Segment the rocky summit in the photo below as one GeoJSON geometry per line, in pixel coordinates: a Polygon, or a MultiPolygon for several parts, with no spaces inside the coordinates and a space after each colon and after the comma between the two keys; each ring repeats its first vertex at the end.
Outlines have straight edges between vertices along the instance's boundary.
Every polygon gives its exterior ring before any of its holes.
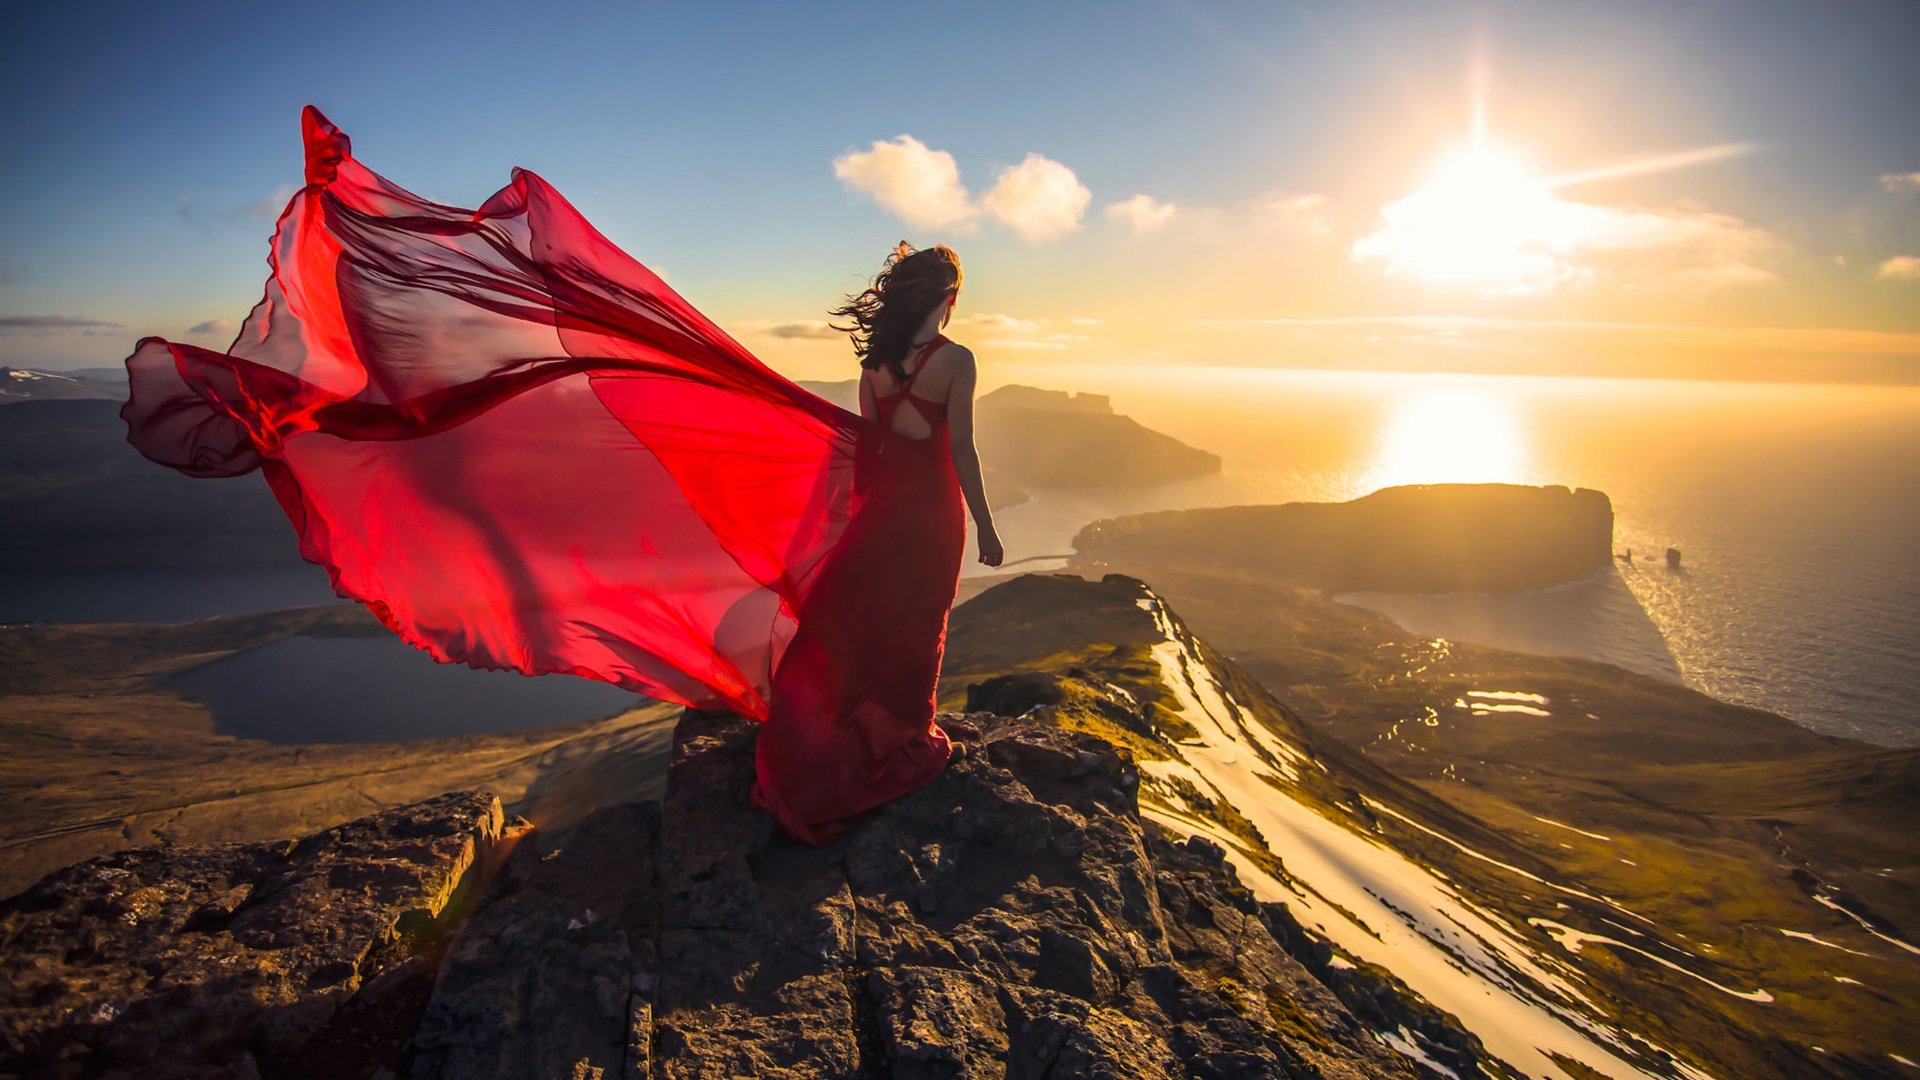
{"type": "Polygon", "coordinates": [[[491,795],[453,793],[288,843],[137,849],[68,868],[0,906],[5,1073],[40,1076],[571,1078],[869,1077],[1410,1077],[1416,1075],[1289,952],[1286,916],[1256,902],[1211,841],[1181,838],[1139,816],[1136,767],[1094,735],[983,714],[941,717],[967,750],[937,782],[880,810],[863,827],[824,849],[793,844],[748,802],[757,727],[732,716],[688,712],[678,724],[665,801],[604,807],[543,859],[525,822],[504,823],[491,795]]]}

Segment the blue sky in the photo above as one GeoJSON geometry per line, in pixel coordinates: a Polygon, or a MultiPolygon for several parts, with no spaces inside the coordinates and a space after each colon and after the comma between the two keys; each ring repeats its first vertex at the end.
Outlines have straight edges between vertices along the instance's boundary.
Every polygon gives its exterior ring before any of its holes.
{"type": "MultiPolygon", "coordinates": [[[[1906,370],[1920,361],[1920,258],[1920,192],[1918,5],[1720,3],[1317,4],[1223,3],[789,5],[38,5],[13,15],[4,48],[6,179],[0,214],[0,363],[54,368],[115,364],[138,336],[240,318],[258,295],[272,213],[299,181],[298,109],[311,101],[352,135],[359,159],[401,185],[443,202],[477,206],[519,164],[548,178],[612,237],[773,362],[810,376],[844,361],[846,345],[816,335],[822,311],[873,269],[892,240],[951,241],[967,260],[973,336],[1054,359],[1266,362],[1304,366],[1543,365],[1570,347],[1605,363],[1623,327],[1667,327],[1688,362],[1714,373],[1756,348],[1795,354],[1805,366],[1835,352],[1906,370]],[[1505,221],[1502,207],[1408,199],[1471,137],[1476,84],[1489,138],[1526,175],[1516,183],[1721,146],[1728,152],[1690,166],[1646,169],[1554,191],[1525,222],[1505,221]],[[964,216],[932,225],[890,168],[938,164],[950,157],[964,216]],[[1356,346],[1384,326],[1397,352],[1373,364],[1356,346]],[[997,184],[1035,155],[1050,169],[1022,173],[1053,192],[997,184]],[[925,153],[861,158],[905,134],[925,153]],[[1480,234],[1511,229],[1510,243],[1487,252],[1480,234]],[[1107,210],[1140,195],[1142,215],[1107,210]]],[[[1475,193],[1514,179],[1485,169],[1467,173],[1475,193]]]]}

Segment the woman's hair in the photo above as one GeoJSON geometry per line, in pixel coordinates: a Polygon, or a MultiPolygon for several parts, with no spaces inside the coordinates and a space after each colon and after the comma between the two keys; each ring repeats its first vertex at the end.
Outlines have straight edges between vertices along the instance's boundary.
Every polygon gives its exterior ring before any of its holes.
{"type": "Polygon", "coordinates": [[[854,325],[833,327],[853,336],[854,349],[863,368],[876,369],[885,364],[899,380],[912,338],[928,315],[961,287],[962,272],[957,254],[943,245],[917,250],[903,240],[897,245],[869,287],[829,314],[850,319],[854,325]]]}

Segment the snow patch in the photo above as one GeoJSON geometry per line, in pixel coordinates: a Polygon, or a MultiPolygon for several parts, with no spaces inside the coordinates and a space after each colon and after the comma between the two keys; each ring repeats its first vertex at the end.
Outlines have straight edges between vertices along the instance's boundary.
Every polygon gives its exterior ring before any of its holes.
{"type": "Polygon", "coordinates": [[[1899,947],[1911,953],[1920,954],[1920,948],[1894,937],[1881,933],[1863,918],[1837,903],[1828,894],[1816,892],[1812,898],[1817,902],[1846,915],[1870,934],[1899,947]]]}
{"type": "Polygon", "coordinates": [[[1826,941],[1813,934],[1789,930],[1782,928],[1777,928],[1781,934],[1788,937],[1807,941],[1830,948],[1845,952],[1855,956],[1870,957],[1871,954],[1850,949],[1840,945],[1826,941]]]}
{"type": "MultiPolygon", "coordinates": [[[[1472,901],[1429,870],[1351,823],[1341,823],[1297,797],[1299,770],[1282,766],[1304,762],[1326,767],[1260,723],[1218,683],[1189,638],[1152,594],[1136,603],[1152,616],[1163,640],[1151,650],[1181,718],[1199,734],[1176,749],[1191,772],[1172,763],[1140,763],[1144,771],[1194,780],[1200,789],[1216,791],[1254,825],[1270,850],[1284,859],[1286,882],[1263,869],[1245,839],[1178,809],[1142,806],[1142,815],[1177,831],[1202,833],[1223,847],[1244,884],[1262,901],[1284,903],[1299,921],[1353,958],[1386,967],[1419,996],[1457,1017],[1493,1055],[1529,1076],[1568,1080],[1553,1055],[1580,1062],[1597,1073],[1616,1078],[1651,1077],[1622,1055],[1636,1052],[1598,1017],[1599,1009],[1567,978],[1577,970],[1472,901]]],[[[1541,880],[1435,834],[1473,855],[1560,891],[1624,911],[1610,901],[1541,880]]],[[[1672,1059],[1666,1065],[1696,1078],[1706,1075],[1672,1059]]],[[[1423,828],[1395,811],[1367,799],[1368,806],[1423,828]]]]}
{"type": "Polygon", "coordinates": [[[1763,989],[1751,991],[1738,991],[1689,970],[1683,966],[1647,951],[1605,936],[1582,932],[1553,921],[1536,917],[1526,920],[1529,924],[1543,929],[1570,953],[1577,954],[1588,944],[1604,945],[1633,952],[1657,963],[1698,980],[1730,996],[1760,1003],[1771,1003],[1774,999],[1770,992],[1763,989]]]}
{"type": "Polygon", "coordinates": [[[1417,1062],[1424,1067],[1440,1074],[1459,1080],[1458,1074],[1451,1069],[1434,1059],[1421,1048],[1417,1041],[1407,1030],[1405,1026],[1400,1026],[1396,1032],[1375,1032],[1376,1036],[1383,1042],[1404,1056],[1417,1062]]]}
{"type": "Polygon", "coordinates": [[[1576,833],[1596,840],[1610,842],[1612,837],[1580,829],[1562,822],[1534,815],[1534,820],[1576,833]]]}

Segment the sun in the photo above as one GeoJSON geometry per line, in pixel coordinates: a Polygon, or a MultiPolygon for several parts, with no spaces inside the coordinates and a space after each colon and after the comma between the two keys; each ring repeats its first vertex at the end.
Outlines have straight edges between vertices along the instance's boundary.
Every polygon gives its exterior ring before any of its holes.
{"type": "Polygon", "coordinates": [[[1354,244],[1355,257],[1385,259],[1389,273],[1410,273],[1435,282],[1480,285],[1488,291],[1529,292],[1559,276],[1564,264],[1556,256],[1566,232],[1568,204],[1556,198],[1548,184],[1530,173],[1515,154],[1478,143],[1447,158],[1425,187],[1382,208],[1385,227],[1354,244]]]}
{"type": "Polygon", "coordinates": [[[1444,387],[1414,393],[1399,403],[1381,434],[1377,460],[1367,476],[1367,490],[1396,485],[1447,483],[1524,483],[1527,466],[1525,440],[1510,404],[1476,389],[1444,387]]]}

